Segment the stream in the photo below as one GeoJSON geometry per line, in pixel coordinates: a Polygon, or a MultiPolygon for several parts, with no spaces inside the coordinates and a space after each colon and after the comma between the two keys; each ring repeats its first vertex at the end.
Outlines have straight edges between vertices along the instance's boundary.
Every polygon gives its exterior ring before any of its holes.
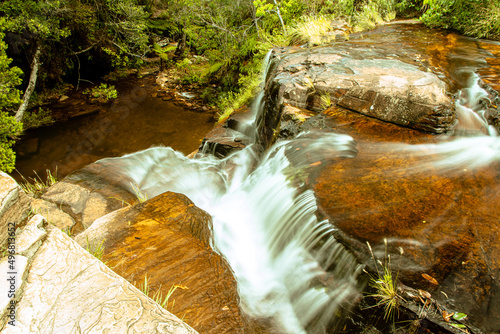
{"type": "MultiPolygon", "coordinates": [[[[457,122],[452,133],[434,136],[379,123],[358,115],[330,120],[334,131],[326,132],[315,129],[302,132],[293,139],[278,141],[261,154],[255,143],[266,106],[261,98],[256,98],[252,107],[254,118],[246,125],[256,130],[253,143],[221,160],[204,151],[191,160],[185,155],[195,149],[204,131],[209,131],[201,114],[198,122],[184,110],[166,111],[148,97],[133,109],[147,113],[136,118],[127,118],[121,126],[123,133],[110,135],[91,151],[92,160],[110,156],[97,162],[132,192],[137,187],[150,198],[166,191],[183,193],[213,217],[214,234],[213,247],[227,259],[236,276],[243,310],[254,318],[273,318],[273,324],[284,333],[323,333],[327,327],[330,333],[341,325],[344,312],[359,300],[364,287],[359,279],[363,266],[334,236],[340,231],[362,243],[371,242],[377,255],[383,239],[388,238],[389,252],[394,252],[395,264],[409,272],[401,275],[406,281],[422,285],[422,273],[435,275],[443,285],[432,289],[444,304],[463,308],[457,311],[471,313],[472,319],[493,331],[498,330],[499,319],[494,302],[477,301],[473,295],[453,298],[451,290],[463,294],[457,285],[472,255],[489,245],[497,251],[495,239],[484,239],[500,233],[495,209],[499,192],[497,163],[500,159],[500,141],[496,129],[486,121],[483,103],[488,94],[479,84],[479,77],[498,90],[500,43],[473,39],[442,31],[433,31],[412,24],[385,26],[370,32],[353,35],[349,42],[359,46],[382,45],[400,54],[435,71],[446,84],[449,94],[456,94],[457,122]],[[419,202],[434,193],[451,201],[419,202]],[[392,215],[396,217],[394,226],[384,225],[392,215]],[[329,167],[312,173],[310,166],[329,167]],[[390,192],[397,197],[386,200],[384,191],[390,192]],[[413,218],[421,225],[417,228],[410,222],[413,218]],[[204,125],[195,130],[192,125],[197,122],[204,125]],[[478,247],[471,239],[475,237],[480,239],[478,247]],[[371,206],[371,195],[379,202],[371,206]],[[160,143],[166,146],[146,148],[160,143]],[[489,182],[481,183],[483,175],[489,182]],[[122,139],[114,143],[113,137],[122,139]],[[487,212],[484,217],[477,214],[487,212]]],[[[59,130],[44,129],[40,137],[73,147],[71,136],[83,125],[74,124],[59,130]],[[67,137],[55,137],[58,132],[65,132],[67,137]]],[[[39,151],[49,162],[58,160],[47,151],[56,151],[55,147],[39,151]]],[[[486,276],[495,279],[499,268],[491,266],[486,276]]],[[[484,253],[486,268],[497,262],[484,253]]],[[[103,114],[96,117],[86,129],[93,129],[103,114]]],[[[470,280],[485,283],[481,272],[470,280]]],[[[269,68],[266,62],[262,72],[265,79],[269,68]]],[[[27,160],[29,166],[46,163],[27,160]]],[[[487,298],[494,300],[497,296],[495,290],[487,298]]]]}

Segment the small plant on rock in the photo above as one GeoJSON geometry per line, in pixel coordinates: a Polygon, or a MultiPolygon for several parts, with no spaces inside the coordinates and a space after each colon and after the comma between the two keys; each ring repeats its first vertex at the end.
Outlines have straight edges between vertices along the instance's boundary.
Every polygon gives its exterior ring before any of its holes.
{"type": "MultiPolygon", "coordinates": [[[[368,247],[375,265],[376,274],[371,274],[369,286],[373,288],[374,292],[367,295],[369,297],[375,298],[377,302],[372,307],[382,307],[384,310],[384,320],[393,320],[396,316],[400,304],[403,298],[398,289],[397,274],[395,278],[390,269],[390,255],[387,255],[387,259],[384,264],[380,260],[376,259],[369,243],[367,242],[368,247]]],[[[387,247],[387,240],[384,241],[387,247]]]]}
{"type": "Polygon", "coordinates": [[[22,174],[18,172],[21,176],[23,181],[19,184],[25,193],[33,195],[34,197],[38,197],[48,189],[51,186],[57,182],[57,171],[53,174],[48,168],[46,171],[46,180],[43,182],[42,178],[34,171],[35,177],[29,179],[28,181],[22,174]]]}

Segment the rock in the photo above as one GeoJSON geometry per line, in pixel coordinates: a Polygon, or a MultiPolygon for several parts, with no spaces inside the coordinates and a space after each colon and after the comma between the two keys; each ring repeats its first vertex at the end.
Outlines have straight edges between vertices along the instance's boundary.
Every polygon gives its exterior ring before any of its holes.
{"type": "Polygon", "coordinates": [[[227,156],[234,151],[244,149],[250,142],[249,137],[245,135],[240,132],[227,127],[224,127],[219,125],[206,135],[201,144],[199,150],[204,153],[210,153],[219,158],[223,158],[227,156]]]}
{"type": "Polygon", "coordinates": [[[61,102],[59,103],[66,101],[68,98],[69,100],[69,97],[65,95],[63,95],[59,98],[58,102],[61,102]]]}
{"type": "Polygon", "coordinates": [[[47,221],[55,226],[61,230],[65,232],[69,232],[76,225],[76,221],[72,217],[66,213],[57,205],[53,203],[46,201],[42,199],[32,199],[31,203],[33,211],[46,217],[47,221]]]}
{"type": "MultiPolygon", "coordinates": [[[[1,334],[20,333],[71,333],[75,332],[116,333],[132,332],[137,333],[170,333],[195,334],[194,330],[147,297],[125,280],[117,275],[91,255],[58,229],[49,225],[42,228],[39,217],[32,220],[18,236],[20,244],[27,245],[31,243],[38,245],[37,249],[26,256],[16,256],[16,265],[19,264],[18,273],[24,272],[25,278],[19,277],[16,281],[24,286],[16,290],[17,305],[14,326],[5,322],[10,318],[2,317],[1,334]],[[44,236],[43,240],[38,236],[44,236]]],[[[5,297],[3,293],[0,298],[4,311],[5,297]]],[[[0,268],[5,265],[3,259],[0,268]]]]}
{"type": "Polygon", "coordinates": [[[101,245],[104,250],[103,260],[111,268],[130,282],[135,282],[139,286],[144,280],[146,275],[152,294],[160,290],[163,296],[167,296],[169,290],[176,285],[182,286],[173,293],[166,308],[180,317],[198,331],[204,333],[243,333],[245,329],[245,320],[239,308],[237,285],[227,262],[210,247],[211,233],[211,219],[209,215],[195,206],[185,195],[167,192],[145,202],[113,212],[99,219],[88,229],[75,238],[82,245],[101,245]]]}
{"type": "MultiPolygon", "coordinates": [[[[427,159],[433,159],[432,146],[422,147],[422,151],[410,149],[412,144],[437,142],[436,138],[411,130],[346,112],[330,110],[325,113],[327,123],[338,131],[352,136],[358,145],[359,152],[356,158],[337,160],[318,172],[313,182],[320,212],[338,228],[338,238],[364,262],[369,266],[374,264],[365,242],[370,243],[376,257],[383,261],[389,253],[392,271],[398,273],[398,279],[409,286],[429,291],[435,299],[455,312],[467,313],[477,326],[489,333],[500,331],[500,286],[494,277],[500,274],[500,241],[498,236],[500,199],[497,178],[498,165],[494,163],[490,166],[481,168],[458,167],[454,164],[448,168],[429,163],[427,159]],[[427,276],[437,279],[438,285],[432,284],[427,276]]],[[[443,162],[447,156],[438,156],[436,162],[443,162]]]]}
{"type": "Polygon", "coordinates": [[[297,107],[312,110],[321,111],[325,100],[342,107],[389,122],[427,132],[440,133],[450,131],[455,122],[456,116],[451,98],[446,95],[446,85],[435,74],[428,72],[417,66],[403,61],[376,47],[367,49],[348,43],[339,43],[332,46],[299,51],[295,49],[274,50],[269,79],[266,86],[266,99],[270,122],[268,126],[273,124],[277,114],[284,103],[297,107]]]}
{"type": "Polygon", "coordinates": [[[0,171],[0,246],[4,245],[10,228],[14,228],[22,226],[30,210],[30,201],[29,199],[12,177],[5,173],[0,171]]]}
{"type": "MultiPolygon", "coordinates": [[[[135,203],[137,199],[134,195],[121,188],[117,179],[113,179],[113,176],[102,172],[103,167],[98,164],[91,164],[69,175],[49,188],[42,196],[42,199],[55,205],[71,217],[77,224],[71,231],[75,235],[87,228],[98,218],[127,205],[135,203]]],[[[71,223],[65,216],[58,224],[66,226],[71,223]]],[[[52,205],[49,209],[52,214],[56,214],[52,205]]]]}

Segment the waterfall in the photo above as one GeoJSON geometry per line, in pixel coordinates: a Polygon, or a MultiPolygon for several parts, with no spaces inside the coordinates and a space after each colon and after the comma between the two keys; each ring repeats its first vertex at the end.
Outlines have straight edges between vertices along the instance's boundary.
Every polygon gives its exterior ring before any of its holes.
{"type": "Polygon", "coordinates": [[[476,73],[471,73],[466,88],[461,89],[455,102],[455,107],[457,114],[458,122],[454,129],[459,133],[463,133],[467,134],[472,132],[474,134],[481,133],[492,136],[496,136],[496,130],[488,124],[485,113],[486,113],[485,105],[483,101],[488,100],[488,94],[479,84],[479,78],[476,73]]]}
{"type": "MultiPolygon", "coordinates": [[[[311,190],[299,191],[295,185],[298,177],[307,173],[311,164],[324,162],[333,158],[347,158],[356,156],[356,146],[351,137],[328,132],[324,133],[308,132],[300,135],[293,140],[280,142],[271,147],[263,157],[259,157],[252,144],[222,160],[208,154],[201,154],[195,159],[190,159],[168,147],[155,147],[118,158],[101,159],[97,164],[103,165],[108,173],[121,180],[122,186],[133,192],[136,186],[150,198],[166,191],[180,192],[186,195],[199,207],[210,213],[213,219],[214,237],[213,247],[227,259],[237,279],[242,309],[252,317],[268,319],[284,333],[323,333],[325,328],[335,326],[335,317],[360,296],[357,278],[360,268],[355,259],[332,236],[334,228],[328,221],[318,221],[315,215],[317,210],[315,197],[311,190]]],[[[262,92],[254,101],[254,125],[264,106],[262,92]]]]}
{"type": "MultiPolygon", "coordinates": [[[[487,166],[496,161],[500,161],[500,139],[495,128],[488,124],[486,115],[490,103],[489,94],[479,85],[480,79],[475,73],[470,71],[466,86],[458,92],[455,104],[458,119],[454,129],[453,136],[442,136],[442,141],[438,143],[409,145],[408,144],[379,143],[372,146],[369,155],[385,155],[389,152],[395,152],[399,154],[418,158],[418,165],[404,167],[406,172],[416,174],[436,173],[443,174],[463,174],[475,169],[487,166]]],[[[399,171],[399,167],[395,166],[392,171],[399,171]]],[[[387,175],[389,179],[391,174],[388,170],[387,175]]]]}

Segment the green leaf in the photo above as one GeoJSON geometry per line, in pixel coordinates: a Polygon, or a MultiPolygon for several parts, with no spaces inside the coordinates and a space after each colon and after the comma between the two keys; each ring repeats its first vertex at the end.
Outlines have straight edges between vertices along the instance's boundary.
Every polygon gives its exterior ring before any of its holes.
{"type": "Polygon", "coordinates": [[[466,326],[461,324],[451,324],[451,326],[458,328],[466,328],[466,326]]]}
{"type": "Polygon", "coordinates": [[[453,319],[459,321],[465,319],[467,316],[467,314],[463,313],[456,313],[453,315],[453,319]]]}

